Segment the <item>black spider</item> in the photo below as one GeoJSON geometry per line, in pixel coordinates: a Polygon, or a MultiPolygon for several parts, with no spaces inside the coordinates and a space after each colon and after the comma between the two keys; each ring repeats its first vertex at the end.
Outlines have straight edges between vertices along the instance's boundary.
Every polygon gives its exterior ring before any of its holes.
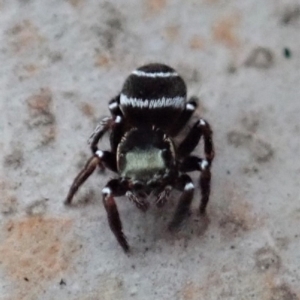
{"type": "Polygon", "coordinates": [[[212,138],[212,131],[208,123],[202,119],[198,119],[192,127],[186,137],[178,144],[173,140],[189,121],[197,106],[196,102],[192,99],[186,102],[186,86],[182,78],[171,68],[162,64],[150,64],[141,67],[131,73],[125,82],[120,94],[109,102],[109,109],[112,116],[103,119],[96,128],[89,140],[90,145],[93,155],[88,161],[83,169],[76,177],[70,189],[65,203],[69,205],[78,189],[93,172],[97,166],[110,169],[118,174],[118,178],[110,180],[102,191],[104,205],[107,212],[109,224],[111,229],[124,251],[128,251],[129,247],[122,230],[122,225],[114,197],[126,195],[139,209],[146,211],[149,205],[146,198],[151,192],[155,197],[156,206],[163,206],[172,188],[176,188],[182,192],[172,221],[170,225],[170,229],[178,227],[187,215],[194,195],[194,186],[191,179],[185,172],[197,171],[201,172],[199,180],[202,194],[200,213],[204,213],[209,199],[211,175],[210,169],[214,155],[214,150],[212,138]],[[110,131],[110,137],[111,151],[103,151],[98,149],[97,144],[106,131],[110,131]],[[199,142],[203,135],[205,159],[190,155],[199,142]]]}

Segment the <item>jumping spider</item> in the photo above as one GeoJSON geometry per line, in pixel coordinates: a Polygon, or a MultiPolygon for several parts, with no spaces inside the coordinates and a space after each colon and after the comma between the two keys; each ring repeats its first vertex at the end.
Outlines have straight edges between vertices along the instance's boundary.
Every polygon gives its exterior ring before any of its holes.
{"type": "Polygon", "coordinates": [[[164,205],[172,188],[176,189],[182,192],[169,229],[177,228],[188,214],[194,193],[194,184],[186,172],[197,171],[201,172],[199,181],[202,195],[200,213],[204,214],[209,199],[211,175],[210,169],[214,156],[214,150],[212,138],[212,131],[206,120],[198,119],[182,142],[177,143],[173,140],[185,126],[190,119],[196,109],[197,105],[193,98],[186,102],[186,86],[182,78],[171,67],[161,64],[148,64],[135,70],[127,77],[120,94],[110,101],[108,106],[112,117],[105,117],[98,125],[88,141],[93,155],[87,162],[85,166],[75,179],[69,191],[65,203],[70,204],[77,190],[93,172],[97,166],[104,169],[105,167],[118,174],[118,178],[110,180],[102,190],[104,206],[107,212],[109,225],[119,243],[126,252],[130,249],[122,229],[122,225],[114,197],[125,196],[140,209],[145,212],[150,204],[145,198],[151,194],[155,196],[155,204],[160,207],[164,205]],[[97,144],[106,131],[110,131],[110,139],[111,151],[103,151],[98,149],[97,144]],[[199,142],[203,135],[205,159],[190,155],[199,142]]]}

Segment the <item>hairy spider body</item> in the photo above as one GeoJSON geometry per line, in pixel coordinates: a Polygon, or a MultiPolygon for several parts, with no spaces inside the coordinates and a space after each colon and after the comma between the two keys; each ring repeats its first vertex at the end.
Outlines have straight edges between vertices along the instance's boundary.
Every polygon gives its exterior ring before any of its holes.
{"type": "Polygon", "coordinates": [[[118,178],[110,180],[102,190],[103,202],[107,212],[110,227],[124,251],[128,251],[129,247],[122,229],[122,225],[114,198],[125,195],[141,210],[146,211],[149,205],[146,197],[152,193],[156,197],[155,204],[160,207],[166,202],[172,188],[176,188],[182,192],[169,229],[177,228],[188,214],[194,193],[194,184],[186,172],[201,171],[199,180],[202,196],[200,207],[200,213],[204,213],[209,199],[211,175],[210,169],[214,155],[214,150],[212,138],[212,131],[208,123],[202,119],[197,120],[185,138],[179,144],[175,143],[174,138],[186,125],[196,109],[197,105],[193,98],[186,102],[186,86],[183,80],[174,69],[162,64],[150,64],[141,67],[132,72],[126,79],[120,94],[109,102],[111,117],[105,118],[100,122],[91,136],[89,142],[93,155],[88,161],[83,169],[76,177],[70,189],[65,203],[70,204],[77,190],[93,172],[97,166],[101,168],[107,168],[118,174],[118,178]],[[98,142],[106,131],[110,131],[110,137],[111,151],[103,151],[98,149],[98,142]],[[190,155],[199,142],[202,136],[204,140],[205,159],[190,155]]]}

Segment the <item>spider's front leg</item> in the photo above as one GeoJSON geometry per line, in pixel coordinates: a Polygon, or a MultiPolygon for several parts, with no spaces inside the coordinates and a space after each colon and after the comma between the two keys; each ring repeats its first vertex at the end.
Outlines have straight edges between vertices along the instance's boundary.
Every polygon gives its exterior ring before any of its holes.
{"type": "Polygon", "coordinates": [[[128,186],[127,182],[124,182],[119,179],[111,179],[107,184],[102,191],[103,199],[103,203],[106,210],[109,224],[110,228],[121,246],[125,252],[129,252],[129,246],[127,242],[126,238],[123,232],[123,228],[117,207],[114,197],[119,196],[123,196],[126,192],[128,190],[128,186]]]}

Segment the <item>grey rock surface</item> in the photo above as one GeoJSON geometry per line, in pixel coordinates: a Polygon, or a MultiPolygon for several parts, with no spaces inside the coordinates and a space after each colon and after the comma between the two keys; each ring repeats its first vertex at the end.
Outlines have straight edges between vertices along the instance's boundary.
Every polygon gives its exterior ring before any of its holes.
{"type": "MultiPolygon", "coordinates": [[[[300,211],[299,186],[300,162],[299,158],[300,66],[300,1],[176,0],[114,1],[54,0],[48,1],[26,0],[0,0],[0,43],[0,100],[2,117],[0,123],[1,172],[0,177],[0,300],[38,300],[67,299],[78,300],[138,299],[219,300],[300,300],[300,211]],[[190,94],[201,98],[198,114],[209,121],[213,127],[216,149],[211,197],[206,218],[197,214],[200,195],[197,190],[190,217],[180,232],[168,233],[167,226],[179,196],[176,192],[163,209],[152,207],[145,215],[124,198],[117,199],[126,234],[133,251],[128,255],[124,254],[110,231],[101,199],[101,189],[113,174],[108,171],[104,174],[94,174],[77,195],[71,208],[64,207],[63,202],[73,179],[90,155],[86,141],[99,119],[108,114],[107,102],[120,91],[124,79],[135,68],[148,62],[162,62],[175,68],[186,81],[190,94]]],[[[101,149],[107,149],[109,143],[104,138],[101,149]]],[[[192,175],[197,183],[197,174],[192,175]]]]}

